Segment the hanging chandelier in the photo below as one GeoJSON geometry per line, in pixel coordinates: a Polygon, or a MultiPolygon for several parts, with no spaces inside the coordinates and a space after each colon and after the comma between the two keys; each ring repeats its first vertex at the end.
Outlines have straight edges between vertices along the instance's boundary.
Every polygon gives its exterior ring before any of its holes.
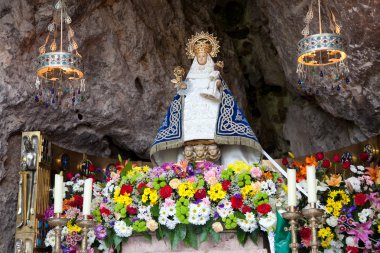
{"type": "MultiPolygon", "coordinates": [[[[346,42],[340,34],[341,32],[341,26],[337,24],[336,19],[331,9],[327,15],[329,19],[331,33],[327,32],[323,32],[322,28],[321,9],[321,0],[318,0],[318,21],[319,33],[310,35],[310,25],[314,15],[313,12],[313,6],[316,0],[312,0],[308,11],[304,20],[306,25],[301,34],[305,36],[297,43],[298,55],[297,62],[298,60],[297,72],[299,79],[298,84],[301,89],[305,90],[307,84],[311,84],[319,82],[324,78],[329,78],[333,80],[332,85],[332,89],[336,89],[338,92],[341,88],[341,83],[347,84],[350,82],[348,74],[349,74],[349,70],[345,61],[347,57],[347,54],[345,50],[346,42]]],[[[316,90],[317,94],[320,90],[316,90]]]]}
{"type": "Polygon", "coordinates": [[[67,7],[64,0],[59,0],[54,6],[53,17],[52,22],[47,26],[48,34],[43,44],[39,49],[39,55],[37,58],[37,76],[35,84],[35,88],[34,101],[46,107],[61,107],[66,108],[75,106],[86,100],[85,91],[84,69],[83,65],[82,58],[78,51],[78,45],[74,38],[74,31],[70,25],[72,21],[71,17],[67,14],[67,7]]]}

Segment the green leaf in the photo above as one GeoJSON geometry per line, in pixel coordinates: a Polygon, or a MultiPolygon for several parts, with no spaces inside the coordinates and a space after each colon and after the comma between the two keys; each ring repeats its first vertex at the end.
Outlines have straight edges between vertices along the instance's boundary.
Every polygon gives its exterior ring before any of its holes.
{"type": "Polygon", "coordinates": [[[124,167],[122,170],[121,174],[121,178],[122,177],[126,176],[129,171],[132,170],[132,162],[129,161],[124,167]]]}
{"type": "Polygon", "coordinates": [[[114,240],[113,237],[117,235],[114,234],[114,232],[112,228],[108,228],[107,231],[107,235],[104,241],[105,241],[106,246],[109,248],[113,245],[114,240]]]}
{"type": "Polygon", "coordinates": [[[234,211],[234,216],[237,218],[241,219],[245,219],[245,216],[242,212],[238,211],[234,211]]]}
{"type": "Polygon", "coordinates": [[[180,237],[179,234],[181,233],[177,233],[176,230],[170,230],[169,235],[169,237],[171,245],[171,250],[174,250],[177,246],[181,240],[180,241],[180,237]]]}
{"type": "Polygon", "coordinates": [[[242,230],[238,228],[237,231],[237,238],[240,244],[244,246],[246,242],[248,237],[247,238],[247,233],[242,230]]]}
{"type": "Polygon", "coordinates": [[[149,232],[145,232],[141,234],[145,237],[143,238],[145,238],[151,242],[152,242],[152,238],[151,234],[147,233],[149,232]]]}
{"type": "Polygon", "coordinates": [[[259,232],[260,231],[256,230],[251,233],[249,233],[249,237],[254,244],[257,245],[258,245],[259,233],[259,232]]]}
{"type": "Polygon", "coordinates": [[[197,236],[195,227],[191,225],[187,226],[187,232],[186,239],[188,240],[185,240],[187,244],[191,246],[195,249],[198,249],[198,236],[197,236]]]}
{"type": "Polygon", "coordinates": [[[116,236],[112,239],[114,239],[114,244],[116,248],[120,245],[123,239],[121,237],[117,236],[116,236]]]}
{"type": "Polygon", "coordinates": [[[121,164],[123,164],[123,160],[120,154],[118,154],[118,159],[121,164]]]}
{"type": "Polygon", "coordinates": [[[210,231],[210,234],[213,240],[216,244],[220,242],[221,237],[220,233],[215,232],[212,228],[210,231]]]}
{"type": "Polygon", "coordinates": [[[164,236],[164,233],[160,225],[156,231],[156,236],[157,240],[161,240],[164,236]]]}
{"type": "Polygon", "coordinates": [[[208,237],[209,234],[208,229],[207,227],[203,227],[201,232],[200,235],[200,241],[201,243],[207,241],[208,237]]]}
{"type": "Polygon", "coordinates": [[[152,215],[154,216],[152,217],[159,217],[159,205],[157,204],[153,206],[153,208],[152,206],[150,210],[152,215]]]}

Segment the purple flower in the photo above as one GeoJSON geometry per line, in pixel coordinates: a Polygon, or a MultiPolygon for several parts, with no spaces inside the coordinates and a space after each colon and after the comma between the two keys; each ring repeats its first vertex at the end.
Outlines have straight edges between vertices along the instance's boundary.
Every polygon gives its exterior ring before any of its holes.
{"type": "Polygon", "coordinates": [[[242,194],[238,193],[240,194],[235,194],[235,197],[239,199],[242,199],[242,194]]]}
{"type": "Polygon", "coordinates": [[[215,219],[219,217],[219,214],[216,212],[215,211],[214,216],[215,219]]]}
{"type": "Polygon", "coordinates": [[[46,221],[50,218],[54,216],[54,207],[53,205],[51,206],[50,207],[46,209],[44,216],[44,220],[46,221]]]}
{"type": "Polygon", "coordinates": [[[94,227],[94,229],[95,235],[98,240],[102,240],[106,237],[107,233],[106,235],[106,230],[102,224],[99,224],[94,227]]]}
{"type": "Polygon", "coordinates": [[[102,202],[103,200],[103,203],[107,203],[107,198],[103,198],[102,202]]]}
{"type": "Polygon", "coordinates": [[[363,223],[354,222],[354,228],[347,232],[349,234],[354,236],[355,237],[354,240],[357,244],[360,239],[366,245],[369,240],[368,236],[374,234],[374,233],[370,228],[372,224],[372,221],[367,221],[369,222],[363,223]]]}

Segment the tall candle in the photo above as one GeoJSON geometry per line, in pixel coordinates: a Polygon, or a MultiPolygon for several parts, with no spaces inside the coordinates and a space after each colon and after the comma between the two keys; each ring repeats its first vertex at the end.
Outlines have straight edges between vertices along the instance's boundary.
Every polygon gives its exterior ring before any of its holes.
{"type": "Polygon", "coordinates": [[[287,169],[288,195],[288,206],[296,206],[296,170],[294,169],[287,169]]]}
{"type": "Polygon", "coordinates": [[[84,188],[84,192],[83,209],[83,215],[89,215],[91,214],[91,210],[92,192],[92,179],[90,178],[85,180],[84,188]]]}
{"type": "Polygon", "coordinates": [[[62,213],[63,203],[63,178],[61,175],[57,174],[55,175],[54,194],[54,213],[62,213]]]}
{"type": "Polygon", "coordinates": [[[308,203],[316,203],[317,201],[317,192],[316,185],[317,187],[316,179],[316,175],[315,166],[313,165],[309,166],[307,166],[307,178],[308,196],[308,203]]]}

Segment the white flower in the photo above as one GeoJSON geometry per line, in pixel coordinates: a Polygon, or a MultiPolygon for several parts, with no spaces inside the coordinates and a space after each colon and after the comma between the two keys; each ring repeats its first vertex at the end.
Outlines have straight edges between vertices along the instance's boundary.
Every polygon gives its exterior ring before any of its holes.
{"type": "Polygon", "coordinates": [[[53,247],[55,246],[55,236],[54,229],[51,229],[47,234],[45,240],[45,246],[48,247],[50,246],[53,247]]]}
{"type": "Polygon", "coordinates": [[[256,223],[255,215],[252,213],[250,212],[245,214],[245,219],[237,219],[237,223],[239,226],[243,231],[251,233],[252,232],[258,228],[257,221],[256,223]]]}
{"type": "Polygon", "coordinates": [[[210,208],[210,206],[205,204],[205,203],[200,202],[202,203],[194,204],[196,203],[190,203],[189,206],[189,223],[196,225],[203,225],[209,220],[211,211],[210,208]]]}
{"type": "Polygon", "coordinates": [[[359,213],[359,220],[361,223],[365,223],[367,221],[367,217],[363,215],[360,215],[359,213]]]}
{"type": "Polygon", "coordinates": [[[225,199],[221,200],[223,201],[220,201],[217,207],[217,211],[218,215],[222,218],[225,218],[232,214],[233,214],[233,208],[231,206],[231,202],[229,200],[225,199]]]}
{"type": "Polygon", "coordinates": [[[110,248],[106,246],[104,241],[102,240],[99,241],[100,243],[99,247],[98,245],[98,250],[101,252],[105,253],[109,253],[109,250],[110,248]]]}
{"type": "Polygon", "coordinates": [[[96,238],[95,233],[93,229],[89,230],[87,234],[88,242],[88,246],[91,246],[94,242],[96,238]]]}
{"type": "Polygon", "coordinates": [[[261,183],[261,191],[266,193],[270,196],[275,194],[276,192],[276,187],[273,181],[272,180],[268,180],[261,183]]]}
{"type": "Polygon", "coordinates": [[[131,226],[127,226],[125,222],[121,220],[122,221],[116,221],[114,227],[115,232],[117,236],[122,237],[127,237],[131,236],[132,232],[132,228],[131,226]]]}
{"type": "Polygon", "coordinates": [[[351,165],[350,168],[350,170],[354,173],[361,175],[365,173],[364,172],[365,168],[363,166],[359,166],[351,165]]]}
{"type": "Polygon", "coordinates": [[[332,227],[336,227],[338,223],[338,218],[337,218],[334,216],[330,216],[330,217],[326,219],[326,223],[330,226],[332,227]]]}
{"type": "Polygon", "coordinates": [[[220,222],[216,222],[212,224],[212,229],[217,233],[219,233],[223,231],[223,227],[221,223],[220,222]]]}
{"type": "Polygon", "coordinates": [[[352,187],[354,191],[359,192],[361,192],[360,181],[357,177],[351,177],[345,180],[345,181],[351,184],[352,187]]]}
{"type": "Polygon", "coordinates": [[[346,245],[348,246],[352,246],[354,247],[358,245],[355,243],[355,238],[351,236],[350,236],[346,238],[346,245]]]}
{"type": "Polygon", "coordinates": [[[266,216],[259,219],[259,224],[261,228],[261,230],[265,231],[274,230],[274,229],[276,222],[276,216],[273,212],[269,212],[266,216]]]}
{"type": "Polygon", "coordinates": [[[339,249],[343,247],[343,243],[341,241],[337,240],[331,240],[330,243],[331,247],[335,248],[335,251],[333,252],[340,252],[339,250],[337,251],[337,249],[339,249]]]}
{"type": "Polygon", "coordinates": [[[148,206],[139,205],[138,207],[138,211],[137,218],[138,218],[142,220],[148,221],[152,219],[152,216],[150,211],[151,207],[150,205],[148,206]]]}
{"type": "Polygon", "coordinates": [[[159,216],[158,220],[160,224],[165,226],[169,228],[170,229],[174,229],[176,225],[180,223],[180,222],[177,217],[176,214],[175,208],[171,206],[169,207],[167,207],[163,204],[162,204],[159,211],[159,216]]]}
{"type": "Polygon", "coordinates": [[[328,185],[325,183],[321,181],[317,180],[317,191],[319,191],[323,192],[329,189],[328,185]]]}
{"type": "Polygon", "coordinates": [[[371,209],[367,208],[368,209],[363,209],[361,212],[362,215],[367,216],[365,217],[372,216],[373,215],[373,211],[371,209]]]}
{"type": "Polygon", "coordinates": [[[153,220],[149,220],[146,224],[147,228],[152,232],[158,229],[158,224],[155,220],[151,219],[153,220]]]}

